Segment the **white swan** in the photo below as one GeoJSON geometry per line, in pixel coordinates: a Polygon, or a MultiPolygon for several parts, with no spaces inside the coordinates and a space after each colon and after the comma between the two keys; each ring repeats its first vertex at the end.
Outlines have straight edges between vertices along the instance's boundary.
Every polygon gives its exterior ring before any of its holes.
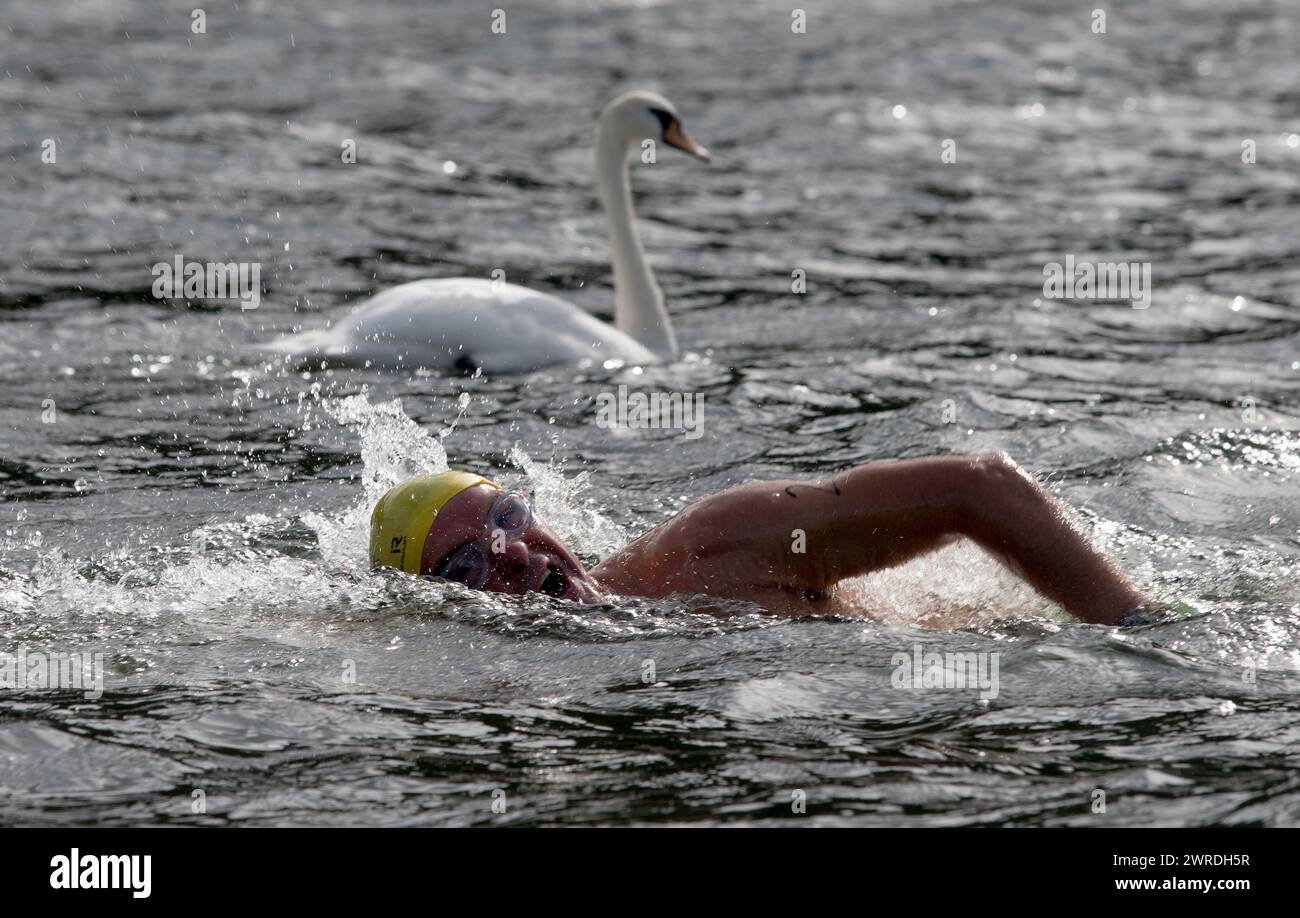
{"type": "Polygon", "coordinates": [[[657,94],[640,91],[621,95],[608,104],[600,117],[596,161],[598,191],[609,225],[616,302],[614,328],[560,298],[512,284],[476,278],[423,279],[391,288],[359,304],[352,314],[323,330],[287,336],[262,347],[288,357],[295,365],[366,365],[392,369],[478,369],[491,373],[519,372],[554,364],[592,360],[644,364],[676,357],[677,344],[663,298],[636,232],[628,175],[629,153],[649,137],[708,161],[708,152],[685,133],[671,103],[657,94]]]}

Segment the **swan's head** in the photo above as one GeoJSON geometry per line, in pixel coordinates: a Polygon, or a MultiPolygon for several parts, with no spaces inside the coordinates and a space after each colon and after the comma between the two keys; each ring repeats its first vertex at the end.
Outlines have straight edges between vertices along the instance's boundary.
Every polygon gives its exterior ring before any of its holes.
{"type": "Polygon", "coordinates": [[[706,162],[710,159],[707,149],[697,143],[687,135],[672,103],[662,96],[646,91],[633,91],[617,97],[605,107],[600,120],[602,133],[606,133],[630,148],[648,138],[679,149],[706,162]]]}

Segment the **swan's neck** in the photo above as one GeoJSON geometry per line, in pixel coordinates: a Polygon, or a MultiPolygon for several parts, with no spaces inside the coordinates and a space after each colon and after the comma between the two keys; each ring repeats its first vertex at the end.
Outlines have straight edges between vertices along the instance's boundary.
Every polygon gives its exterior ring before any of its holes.
{"type": "Polygon", "coordinates": [[[670,359],[676,356],[677,348],[672,326],[663,302],[663,297],[649,265],[635,227],[627,162],[628,149],[625,143],[602,130],[598,143],[597,156],[598,191],[608,220],[616,299],[615,324],[618,329],[638,341],[658,357],[670,359]]]}

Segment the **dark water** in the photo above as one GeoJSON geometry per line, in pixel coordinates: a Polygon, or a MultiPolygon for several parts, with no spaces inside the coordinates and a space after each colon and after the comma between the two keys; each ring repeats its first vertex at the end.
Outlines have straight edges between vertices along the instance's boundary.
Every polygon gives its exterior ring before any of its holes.
{"type": "Polygon", "coordinates": [[[790,5],[564,2],[509,9],[506,35],[492,34],[489,5],[249,3],[209,6],[206,35],[190,33],[190,5],[99,1],[4,7],[0,14],[0,650],[104,653],[106,692],[0,690],[0,810],[5,824],[518,824],[1187,825],[1300,823],[1300,563],[1300,311],[1300,95],[1295,82],[1300,13],[1288,2],[1181,2],[1111,10],[1105,36],[1091,32],[1088,9],[1053,3],[807,3],[808,33],[792,35],[790,5]],[[959,548],[861,585],[892,612],[887,622],[707,617],[686,600],[575,611],[538,599],[502,600],[364,571],[364,487],[449,460],[528,483],[555,524],[592,560],[694,497],[736,482],[769,475],[814,474],[869,460],[1005,448],[1080,511],[1088,526],[1154,594],[1186,604],[1178,620],[1125,634],[1070,623],[973,550],[959,548]],[[492,380],[350,372],[288,375],[261,362],[250,345],[345,313],[348,301],[417,276],[506,275],[606,314],[612,299],[604,227],[591,182],[593,120],[605,98],[634,85],[663,90],[716,159],[710,168],[672,155],[634,173],[642,230],[687,355],[643,372],[563,368],[492,380]],[[154,301],[150,265],[176,257],[260,262],[263,304],[154,301]],[[592,400],[619,385],[704,394],[705,436],[598,429],[592,400]],[[1151,306],[1043,299],[1042,267],[1066,257],[1151,263],[1151,306]],[[999,693],[894,688],[894,654],[929,651],[998,653],[999,693]],[[340,163],[342,139],[357,139],[358,163],[340,163]],[[957,141],[957,163],[940,162],[943,140],[957,141]],[[807,294],[790,292],[794,270],[807,272],[807,294]],[[43,139],[56,140],[57,162],[41,163],[43,139]],[[951,630],[915,627],[937,615],[951,630]]]}

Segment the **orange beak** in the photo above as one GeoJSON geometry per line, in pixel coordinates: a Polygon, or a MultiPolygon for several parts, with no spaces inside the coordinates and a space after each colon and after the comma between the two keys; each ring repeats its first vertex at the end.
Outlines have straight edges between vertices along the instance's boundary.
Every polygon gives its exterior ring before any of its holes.
{"type": "Polygon", "coordinates": [[[675,119],[670,122],[664,133],[664,139],[668,144],[704,161],[709,162],[710,157],[707,149],[697,143],[687,135],[681,126],[680,122],[675,119]]]}

